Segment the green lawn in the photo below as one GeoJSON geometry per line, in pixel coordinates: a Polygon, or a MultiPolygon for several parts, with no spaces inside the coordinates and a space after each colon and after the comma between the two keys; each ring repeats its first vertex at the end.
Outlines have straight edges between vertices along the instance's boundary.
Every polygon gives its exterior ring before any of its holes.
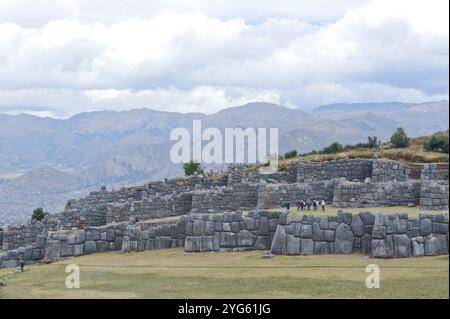
{"type": "MultiPolygon", "coordinates": [[[[69,259],[52,264],[27,266],[25,273],[17,273],[4,287],[0,287],[0,298],[449,298],[449,256],[384,260],[374,259],[359,255],[299,256],[277,256],[269,259],[261,257],[262,252],[216,253],[187,254],[181,249],[164,250],[125,254],[119,252],[98,254],[69,259]],[[65,289],[65,266],[73,263],[79,264],[81,272],[81,289],[65,289]],[[381,274],[381,287],[377,289],[367,289],[365,285],[365,266],[374,263],[380,266],[381,274]]],[[[10,270],[1,269],[0,276],[10,270]]]]}
{"type": "MultiPolygon", "coordinates": [[[[413,207],[400,206],[382,207],[358,208],[335,208],[328,205],[323,213],[320,206],[317,211],[297,211],[297,207],[290,207],[290,213],[291,219],[305,214],[309,214],[329,216],[336,216],[339,209],[345,212],[349,212],[353,214],[357,214],[361,212],[368,211],[374,213],[374,214],[379,212],[387,214],[408,213],[409,217],[418,217],[420,213],[425,212],[418,207],[419,206],[413,207]]],[[[435,214],[444,212],[448,213],[448,210],[444,211],[426,211],[427,213],[431,213],[435,214]]],[[[285,211],[285,208],[277,208],[275,209],[270,209],[273,211],[285,211]]]]}

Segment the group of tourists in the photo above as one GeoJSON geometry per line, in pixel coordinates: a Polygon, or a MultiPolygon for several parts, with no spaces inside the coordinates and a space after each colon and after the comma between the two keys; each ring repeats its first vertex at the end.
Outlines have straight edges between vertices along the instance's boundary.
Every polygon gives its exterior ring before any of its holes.
{"type": "MultiPolygon", "coordinates": [[[[307,199],[305,200],[296,201],[297,211],[302,211],[304,210],[311,211],[311,210],[316,211],[319,209],[319,205],[321,207],[322,211],[325,211],[326,207],[326,203],[324,199],[320,200],[312,199],[314,200],[307,199]]],[[[286,202],[282,202],[281,207],[286,208],[288,211],[290,208],[290,203],[291,202],[287,201],[286,202]]]]}
{"type": "Polygon", "coordinates": [[[301,200],[296,202],[297,206],[297,211],[301,211],[305,210],[309,211],[311,210],[316,211],[319,209],[319,205],[321,207],[322,211],[325,211],[326,205],[326,203],[324,199],[320,200],[312,199],[314,200],[307,199],[305,200],[301,200]]]}

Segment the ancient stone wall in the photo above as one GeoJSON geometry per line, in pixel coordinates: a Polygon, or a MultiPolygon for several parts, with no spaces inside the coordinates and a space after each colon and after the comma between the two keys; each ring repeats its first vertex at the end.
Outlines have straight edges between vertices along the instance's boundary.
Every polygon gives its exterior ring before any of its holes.
{"type": "Polygon", "coordinates": [[[191,210],[192,204],[192,192],[185,192],[185,193],[166,195],[143,196],[141,200],[128,200],[124,202],[107,203],[107,212],[106,223],[126,221],[136,218],[140,220],[159,218],[182,215],[187,213],[191,210]]]}
{"type": "Polygon", "coordinates": [[[32,220],[27,224],[11,228],[10,230],[5,230],[0,233],[2,240],[2,249],[6,251],[33,244],[36,242],[38,236],[41,235],[46,236],[48,231],[56,230],[57,226],[57,220],[45,220],[41,222],[32,220]]]}
{"type": "Polygon", "coordinates": [[[217,214],[189,214],[186,231],[185,251],[190,252],[225,251],[237,251],[248,250],[269,249],[271,244],[272,238],[281,217],[286,215],[285,213],[264,211],[251,211],[245,216],[240,212],[217,214]]]}
{"type": "Polygon", "coordinates": [[[115,223],[104,226],[96,227],[87,227],[81,230],[72,231],[70,230],[60,230],[48,233],[48,237],[38,236],[34,244],[7,251],[0,255],[0,268],[9,267],[17,267],[22,259],[25,264],[32,264],[38,262],[53,262],[65,258],[109,251],[141,251],[146,250],[161,249],[184,246],[184,241],[186,226],[186,217],[184,216],[177,221],[168,223],[154,224],[145,224],[124,222],[122,223],[115,223]]]}
{"type": "Polygon", "coordinates": [[[371,177],[372,171],[372,160],[368,159],[345,159],[341,160],[337,160],[320,162],[300,162],[297,171],[297,182],[304,182],[325,180],[329,180],[333,178],[344,178],[350,181],[364,181],[366,178],[371,177]]]}
{"type": "Polygon", "coordinates": [[[371,178],[372,182],[377,183],[387,182],[392,181],[407,181],[410,177],[411,172],[411,168],[407,165],[403,165],[395,161],[391,160],[373,160],[372,165],[372,169],[371,178]]]}
{"type": "Polygon", "coordinates": [[[422,180],[421,185],[420,201],[420,205],[423,210],[449,210],[449,185],[448,180],[422,180]]]}
{"type": "Polygon", "coordinates": [[[232,211],[250,209],[256,208],[257,202],[258,184],[246,183],[241,183],[226,187],[218,187],[210,190],[194,191],[192,198],[192,212],[197,213],[232,211]]]}
{"type": "Polygon", "coordinates": [[[334,190],[333,205],[335,207],[341,208],[348,207],[367,207],[390,206],[407,206],[410,204],[417,205],[420,203],[421,185],[421,181],[412,181],[398,182],[392,181],[384,183],[374,183],[370,182],[362,183],[354,183],[345,181],[337,184],[334,190]]]}
{"type": "Polygon", "coordinates": [[[377,258],[388,258],[430,256],[448,254],[448,214],[420,214],[420,218],[408,218],[408,214],[389,215],[377,214],[372,234],[372,257],[377,258]]]}
{"type": "Polygon", "coordinates": [[[271,248],[272,254],[290,255],[337,254],[350,254],[356,252],[370,255],[374,258],[392,258],[443,255],[448,254],[448,214],[421,214],[419,218],[410,218],[404,213],[393,215],[378,214],[374,215],[368,212],[364,212],[357,215],[339,212],[337,216],[321,216],[305,215],[292,221],[288,217],[285,223],[278,226],[273,239],[271,248]]]}
{"type": "Polygon", "coordinates": [[[324,216],[304,215],[291,221],[288,217],[285,223],[278,226],[272,242],[271,248],[272,254],[289,255],[350,254],[354,252],[358,252],[368,254],[371,250],[371,235],[375,219],[374,215],[368,212],[363,212],[354,216],[350,213],[339,212],[337,216],[324,216]]]}
{"type": "Polygon", "coordinates": [[[421,174],[421,180],[431,180],[448,181],[449,179],[449,168],[448,163],[428,163],[430,164],[425,164],[421,174]]]}
{"type": "Polygon", "coordinates": [[[276,184],[260,184],[258,191],[258,195],[257,208],[259,209],[280,208],[282,203],[290,202],[291,207],[295,207],[297,201],[302,200],[325,200],[327,204],[332,204],[335,183],[338,182],[335,180],[328,181],[318,181],[306,183],[276,184]]]}

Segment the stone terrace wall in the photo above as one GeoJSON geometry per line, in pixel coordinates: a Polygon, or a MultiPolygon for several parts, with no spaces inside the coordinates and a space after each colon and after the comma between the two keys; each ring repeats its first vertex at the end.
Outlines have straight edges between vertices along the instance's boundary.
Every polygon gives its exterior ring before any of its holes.
{"type": "Polygon", "coordinates": [[[448,181],[422,180],[421,184],[421,188],[420,201],[421,209],[426,210],[449,210],[449,185],[448,181]]]}
{"type": "Polygon", "coordinates": [[[448,254],[448,214],[420,214],[420,218],[408,218],[408,214],[389,215],[377,214],[372,235],[372,257],[377,258],[384,258],[430,256],[448,254]]]}
{"type": "Polygon", "coordinates": [[[204,177],[197,175],[193,175],[186,178],[171,179],[167,179],[163,181],[158,181],[150,182],[144,185],[145,186],[141,188],[146,191],[148,195],[153,195],[157,194],[161,195],[176,194],[182,192],[188,192],[193,190],[197,188],[210,188],[218,186],[226,186],[228,183],[228,175],[224,173],[221,177],[217,178],[208,177],[204,177]]]}
{"type": "Polygon", "coordinates": [[[393,181],[406,181],[410,178],[411,170],[410,166],[403,165],[395,161],[389,160],[388,161],[384,160],[373,160],[371,178],[372,182],[377,183],[393,181]]]}
{"type": "Polygon", "coordinates": [[[35,244],[8,251],[0,255],[0,268],[7,267],[17,267],[22,259],[25,264],[31,264],[39,262],[53,262],[64,258],[109,251],[136,251],[160,249],[183,246],[186,226],[186,217],[182,216],[178,221],[156,225],[152,224],[136,224],[127,222],[110,224],[105,226],[95,227],[87,227],[84,229],[75,231],[61,230],[49,233],[47,239],[39,235],[35,244]]]}
{"type": "Polygon", "coordinates": [[[430,164],[425,164],[421,174],[421,180],[435,180],[448,181],[449,177],[449,168],[448,163],[428,163],[430,164]]]}
{"type": "Polygon", "coordinates": [[[56,230],[57,226],[57,221],[49,220],[45,220],[41,222],[35,221],[31,221],[30,223],[17,227],[12,230],[6,230],[0,233],[2,244],[2,249],[6,251],[33,244],[37,242],[37,237],[41,235],[46,236],[48,231],[52,231],[56,230]]]}
{"type": "Polygon", "coordinates": [[[366,207],[389,206],[399,205],[402,206],[407,206],[411,203],[417,206],[420,202],[421,186],[421,181],[391,182],[393,181],[385,183],[362,183],[342,182],[336,185],[334,191],[333,206],[341,208],[348,207],[366,207]]]}
{"type": "Polygon", "coordinates": [[[279,222],[280,218],[286,217],[286,213],[262,211],[251,211],[244,217],[241,212],[218,214],[189,214],[186,232],[185,251],[190,252],[225,251],[235,251],[265,249],[269,249],[271,244],[272,238],[279,222]]]}
{"type": "Polygon", "coordinates": [[[367,211],[354,216],[350,213],[338,212],[338,216],[324,216],[304,215],[291,221],[288,217],[285,223],[278,226],[272,242],[271,248],[272,254],[285,255],[350,254],[354,252],[361,252],[367,254],[371,252],[371,236],[373,227],[375,220],[375,216],[367,211]]]}
{"type": "Polygon", "coordinates": [[[253,170],[245,169],[234,169],[229,173],[228,184],[230,186],[244,182],[250,182],[257,183],[261,181],[265,181],[271,183],[295,183],[297,180],[297,172],[298,164],[291,164],[283,171],[278,171],[274,173],[270,174],[260,174],[258,171],[254,172],[253,170]]]}
{"type": "Polygon", "coordinates": [[[282,203],[289,201],[291,206],[295,207],[297,201],[309,199],[312,200],[320,200],[324,199],[327,203],[331,204],[333,197],[333,192],[336,181],[332,180],[330,181],[321,181],[305,183],[279,184],[261,184],[258,189],[258,196],[257,209],[263,209],[276,208],[280,207],[282,203]]]}
{"type": "Polygon", "coordinates": [[[368,159],[345,159],[341,160],[320,162],[300,162],[297,169],[297,182],[304,182],[325,180],[329,180],[333,178],[344,178],[350,181],[364,181],[367,177],[371,177],[372,173],[372,160],[368,159]]]}
{"type": "Polygon", "coordinates": [[[253,209],[256,207],[257,203],[258,184],[246,183],[238,184],[232,186],[215,188],[215,189],[204,191],[194,191],[192,199],[192,212],[197,213],[232,211],[249,209],[253,209]]]}
{"type": "Polygon", "coordinates": [[[190,192],[186,192],[186,193],[167,195],[144,196],[141,200],[120,202],[111,203],[107,204],[107,212],[106,223],[126,221],[136,217],[140,220],[159,218],[182,215],[187,213],[191,210],[192,204],[192,198],[193,194],[190,192]]]}

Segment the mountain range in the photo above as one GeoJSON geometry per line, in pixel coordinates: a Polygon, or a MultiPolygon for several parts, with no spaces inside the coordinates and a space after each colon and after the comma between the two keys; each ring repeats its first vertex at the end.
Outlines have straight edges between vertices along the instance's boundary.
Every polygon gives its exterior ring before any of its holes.
{"type": "Polygon", "coordinates": [[[368,136],[376,136],[383,141],[387,140],[396,127],[401,126],[412,137],[449,129],[449,104],[446,100],[418,104],[394,102],[390,103],[360,103],[324,105],[307,112],[270,103],[258,102],[225,109],[215,114],[161,112],[149,109],[135,109],[128,111],[101,111],[81,113],[66,119],[44,118],[26,114],[14,115],[0,114],[0,226],[21,221],[29,217],[34,207],[43,207],[52,213],[62,210],[67,199],[84,195],[89,191],[105,185],[109,188],[141,183],[151,180],[183,175],[181,164],[172,164],[169,158],[170,149],[175,142],[169,139],[171,130],[180,126],[191,130],[193,119],[202,120],[202,128],[215,127],[219,129],[241,127],[266,128],[278,127],[280,154],[293,148],[302,153],[322,148],[335,141],[345,144],[365,142],[368,136]]]}

